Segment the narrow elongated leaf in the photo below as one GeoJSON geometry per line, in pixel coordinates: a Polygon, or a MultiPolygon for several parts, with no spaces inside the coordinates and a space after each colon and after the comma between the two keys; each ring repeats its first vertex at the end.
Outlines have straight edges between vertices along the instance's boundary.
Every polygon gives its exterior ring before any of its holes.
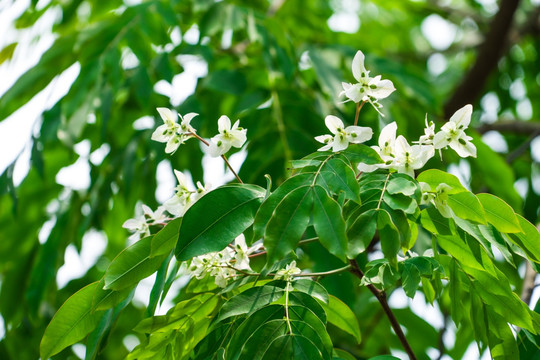
{"type": "Polygon", "coordinates": [[[347,246],[347,239],[345,229],[345,222],[342,216],[341,208],[335,200],[329,197],[325,189],[316,185],[313,189],[313,215],[314,227],[317,234],[322,245],[332,254],[344,261],[346,260],[347,246]]]}
{"type": "Polygon", "coordinates": [[[492,224],[495,228],[501,232],[510,233],[521,232],[522,230],[520,226],[518,218],[512,208],[505,202],[501,199],[491,194],[484,193],[475,195],[480,201],[485,211],[488,222],[492,224]]]}
{"type": "Polygon", "coordinates": [[[185,214],[179,232],[179,237],[175,252],[177,259],[182,261],[211,252],[222,250],[253,223],[255,214],[265,195],[265,189],[252,185],[224,186],[208,193],[191,206],[185,214]]]}
{"type": "Polygon", "coordinates": [[[455,231],[455,226],[452,220],[444,217],[433,207],[429,207],[421,211],[421,216],[420,218],[422,226],[427,230],[434,234],[447,235],[452,235],[455,231]]]}
{"type": "Polygon", "coordinates": [[[408,297],[413,298],[418,288],[421,279],[419,269],[414,265],[406,262],[403,266],[403,270],[401,275],[402,281],[403,289],[408,297]]]}
{"type": "Polygon", "coordinates": [[[270,264],[280,259],[295,248],[309,224],[313,203],[312,187],[308,186],[303,186],[292,191],[284,197],[273,213],[265,232],[265,237],[264,244],[268,253],[267,262],[270,264]]]}
{"type": "Polygon", "coordinates": [[[60,308],[55,315],[46,329],[40,345],[40,354],[42,359],[47,359],[53,355],[58,353],[65,348],[79,341],[96,328],[105,311],[92,311],[93,298],[99,282],[94,282],[80,290],[69,298],[60,308]]]}
{"type": "Polygon", "coordinates": [[[495,360],[518,359],[519,357],[519,351],[513,334],[504,318],[490,311],[486,307],[485,312],[486,322],[488,326],[488,330],[487,334],[491,357],[495,360]]]}
{"type": "Polygon", "coordinates": [[[509,237],[512,242],[520,247],[526,254],[529,259],[534,262],[540,263],[540,234],[537,228],[533,225],[527,220],[520,215],[517,215],[519,222],[521,229],[522,227],[523,232],[519,233],[509,234],[508,238],[509,237]]]}
{"type": "Polygon", "coordinates": [[[468,190],[462,185],[457,177],[453,175],[437,169],[430,169],[425,171],[424,171],[418,175],[416,180],[419,182],[423,182],[429,184],[432,189],[436,189],[439,184],[443,183],[450,186],[452,188],[448,192],[448,194],[456,194],[462,192],[467,192],[468,190]]]}
{"type": "Polygon", "coordinates": [[[219,322],[230,317],[233,316],[250,313],[282,297],[284,293],[284,289],[274,286],[265,285],[267,286],[249,288],[249,289],[233,297],[222,306],[218,319],[219,322]]]}
{"type": "Polygon", "coordinates": [[[149,276],[153,273],[158,270],[166,256],[164,255],[154,257],[150,257],[152,235],[140,240],[124,250],[112,261],[107,270],[104,277],[105,284],[104,289],[121,290],[137,283],[141,280],[149,276]]]}
{"type": "Polygon", "coordinates": [[[254,240],[257,240],[263,236],[267,225],[276,208],[288,193],[304,185],[311,183],[314,175],[310,173],[301,173],[290,178],[278,187],[262,204],[256,214],[253,226],[253,233],[254,240]]]}
{"type": "Polygon", "coordinates": [[[171,221],[162,229],[157,233],[153,236],[151,243],[151,257],[157,256],[159,255],[168,254],[171,250],[175,248],[178,238],[179,229],[182,222],[182,218],[178,218],[171,221]]]}
{"type": "Polygon", "coordinates": [[[381,248],[386,259],[388,259],[390,263],[396,264],[397,261],[396,256],[400,249],[401,245],[400,239],[400,235],[389,213],[385,210],[380,209],[377,213],[377,227],[379,234],[381,242],[381,248]]]}
{"type": "Polygon", "coordinates": [[[352,335],[356,339],[357,343],[361,343],[361,334],[357,319],[355,315],[352,311],[346,304],[336,297],[332,295],[330,295],[328,304],[321,304],[326,312],[328,321],[329,322],[346,332],[352,335]]]}
{"type": "Polygon", "coordinates": [[[475,195],[469,192],[461,192],[461,193],[450,195],[448,199],[448,204],[454,213],[459,217],[468,220],[474,221],[482,224],[486,224],[486,215],[481,203],[475,195]]]}

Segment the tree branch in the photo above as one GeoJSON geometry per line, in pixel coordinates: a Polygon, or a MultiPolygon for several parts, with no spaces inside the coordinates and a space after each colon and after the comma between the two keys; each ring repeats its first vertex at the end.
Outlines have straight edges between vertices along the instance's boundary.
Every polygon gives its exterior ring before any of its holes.
{"type": "Polygon", "coordinates": [[[502,57],[514,15],[520,0],[501,0],[499,10],[492,22],[490,29],[486,35],[485,40],[478,50],[478,55],[475,62],[448,102],[445,104],[444,111],[445,118],[449,118],[454,112],[465,104],[475,102],[482,93],[485,84],[489,76],[496,68],[498,61],[502,57]]]}
{"type": "Polygon", "coordinates": [[[535,280],[537,273],[532,267],[529,262],[526,262],[526,270],[524,278],[523,283],[521,294],[521,300],[528,305],[530,305],[532,294],[535,287],[535,280]]]}
{"type": "Polygon", "coordinates": [[[532,120],[530,121],[508,120],[502,120],[504,121],[499,121],[489,124],[484,124],[476,128],[476,132],[477,131],[482,134],[492,130],[502,132],[514,133],[517,134],[530,135],[537,132],[540,132],[540,122],[532,120]]]}
{"type": "MultiPolygon", "coordinates": [[[[366,284],[367,287],[373,294],[377,299],[381,305],[384,311],[390,322],[393,329],[401,343],[405,351],[408,355],[411,360],[417,360],[417,358],[409,344],[401,328],[399,323],[396,318],[388,304],[387,299],[386,293],[378,289],[372,284],[366,284]]],[[[349,261],[351,267],[350,272],[356,276],[361,280],[364,276],[364,274],[357,263],[354,259],[349,261]]]]}

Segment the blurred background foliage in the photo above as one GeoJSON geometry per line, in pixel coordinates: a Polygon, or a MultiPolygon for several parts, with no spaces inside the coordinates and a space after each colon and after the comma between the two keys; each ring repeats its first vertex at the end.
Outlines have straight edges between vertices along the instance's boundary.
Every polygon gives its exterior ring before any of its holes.
{"type": "MultiPolygon", "coordinates": [[[[352,82],[350,64],[357,49],[365,52],[367,69],[393,81],[398,90],[383,102],[384,119],[368,106],[360,113],[360,124],[378,129],[395,120],[402,134],[412,140],[423,133],[425,113],[440,126],[456,109],[470,102],[475,106],[472,125],[479,158],[464,160],[447,152],[443,163],[436,157],[427,164],[460,174],[474,192],[490,192],[504,199],[536,225],[540,203],[540,100],[540,6],[537,1],[414,0],[400,1],[372,0],[233,0],[109,1],[87,0],[32,1],[14,24],[22,32],[46,16],[54,17],[54,43],[0,98],[0,121],[15,113],[62,73],[73,68],[78,74],[69,91],[36,119],[31,140],[30,170],[21,182],[13,184],[14,163],[2,171],[0,181],[0,313],[5,327],[0,343],[0,359],[36,359],[42,332],[59,306],[78,289],[98,279],[116,254],[126,246],[127,233],[120,225],[133,215],[138,201],[157,208],[156,189],[163,171],[157,176],[158,163],[170,162],[172,168],[189,171],[194,181],[203,180],[202,154],[196,141],[189,142],[171,157],[164,154],[163,145],[149,140],[154,128],[161,122],[155,107],[174,107],[179,113],[198,112],[194,124],[204,138],[212,136],[217,130],[216,120],[224,113],[248,129],[247,158],[239,171],[243,181],[264,185],[267,172],[277,184],[286,177],[288,160],[297,159],[319,148],[313,137],[325,133],[324,117],[331,113],[353,123],[355,108],[338,97],[342,81],[352,82]],[[84,274],[59,287],[56,277],[70,248],[94,247],[87,234],[97,233],[107,241],[103,252],[84,274]],[[58,184],[59,170],[81,161],[89,166],[90,184],[76,189],[58,184]],[[446,44],[431,38],[446,28],[446,44]],[[190,94],[188,76],[198,79],[194,91],[190,94]],[[76,152],[77,146],[90,149],[76,152]]],[[[353,287],[350,275],[346,274],[326,286],[356,310],[365,339],[357,348],[346,334],[333,329],[344,347],[362,359],[400,347],[378,305],[367,291],[353,287]]],[[[409,338],[413,347],[423,360],[446,346],[441,339],[447,327],[435,327],[406,307],[395,312],[403,326],[423,335],[409,338]]],[[[134,302],[118,317],[99,358],[121,359],[132,346],[126,337],[145,314],[143,306],[134,302]]],[[[470,328],[462,328],[445,352],[454,359],[461,358],[473,339],[470,328]]],[[[17,53],[17,41],[0,50],[0,63],[9,64],[17,53]]],[[[53,358],[78,358],[73,349],[67,349],[53,358]]],[[[513,285],[520,289],[522,281],[516,269],[507,269],[515,273],[513,285]]],[[[315,262],[320,251],[315,245],[307,250],[315,262]]],[[[450,304],[439,303],[443,315],[450,304]]]]}

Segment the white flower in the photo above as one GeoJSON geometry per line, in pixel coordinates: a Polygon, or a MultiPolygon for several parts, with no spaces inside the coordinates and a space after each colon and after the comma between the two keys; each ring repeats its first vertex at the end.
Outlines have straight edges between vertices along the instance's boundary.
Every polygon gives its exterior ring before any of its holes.
{"type": "Polygon", "coordinates": [[[216,157],[223,155],[232,147],[241,148],[246,141],[247,137],[246,136],[247,129],[240,128],[238,119],[231,128],[231,121],[227,116],[223,115],[218,120],[218,128],[219,134],[212,138],[209,145],[209,152],[211,156],[216,157]]]}
{"type": "Polygon", "coordinates": [[[165,202],[163,206],[168,212],[176,216],[183,216],[187,209],[201,197],[208,190],[199,182],[197,182],[197,191],[190,191],[187,186],[187,181],[185,176],[181,171],[174,170],[175,175],[178,181],[178,185],[176,187],[176,191],[175,195],[165,202]]]}
{"type": "Polygon", "coordinates": [[[362,172],[371,172],[377,169],[382,168],[390,168],[395,160],[394,150],[396,139],[397,124],[393,122],[384,127],[381,131],[378,141],[378,146],[371,146],[379,155],[384,162],[381,164],[370,165],[362,163],[358,164],[358,170],[362,172]]]}
{"type": "Polygon", "coordinates": [[[434,135],[433,142],[435,149],[441,149],[449,146],[457,152],[462,157],[467,157],[469,156],[476,157],[476,147],[469,141],[473,139],[466,135],[464,131],[470,123],[472,112],[472,105],[468,104],[455,112],[447,123],[441,127],[441,131],[434,135]]]}
{"type": "Polygon", "coordinates": [[[390,80],[382,80],[380,75],[371,78],[364,65],[365,55],[360,51],[358,51],[353,59],[352,68],[353,76],[359,82],[355,84],[341,83],[344,89],[339,95],[344,95],[349,99],[356,103],[361,101],[368,102],[383,116],[379,109],[382,105],[378,104],[378,100],[388,97],[396,89],[390,80]]]}
{"type": "Polygon", "coordinates": [[[421,199],[421,204],[425,205],[431,203],[438,209],[442,216],[448,218],[452,218],[452,211],[447,204],[448,196],[448,192],[451,188],[450,186],[444,183],[440,183],[437,187],[435,191],[432,191],[431,187],[429,184],[422,182],[419,183],[422,194],[421,199]]]}
{"type": "Polygon", "coordinates": [[[291,281],[293,279],[294,275],[300,274],[301,270],[296,266],[296,261],[293,260],[290,264],[287,265],[285,269],[280,269],[282,270],[277,271],[274,278],[277,279],[282,279],[287,281],[291,281]]]}
{"type": "Polygon", "coordinates": [[[195,129],[190,124],[191,119],[199,114],[193,113],[188,113],[183,118],[180,114],[181,124],[176,123],[177,116],[174,112],[167,108],[156,108],[164,122],[164,124],[158,127],[152,134],[151,139],[159,142],[163,142],[167,143],[165,150],[166,153],[172,153],[176,151],[178,147],[182,144],[191,136],[187,135],[191,132],[195,133],[195,129]]]}
{"type": "Polygon", "coordinates": [[[410,146],[405,138],[401,135],[397,137],[395,145],[395,160],[392,167],[400,173],[404,173],[414,178],[414,170],[422,168],[425,164],[434,154],[434,149],[432,146],[424,145],[416,145],[410,146]]]}
{"type": "Polygon", "coordinates": [[[329,114],[325,119],[325,123],[327,127],[334,135],[323,135],[315,137],[316,141],[326,144],[321,148],[317,150],[324,151],[331,149],[335,152],[346,149],[350,143],[362,143],[370,139],[373,135],[373,131],[370,127],[350,126],[345,128],[342,120],[337,117],[329,114]]]}
{"type": "Polygon", "coordinates": [[[144,204],[142,206],[143,214],[131,219],[126,220],[122,226],[122,227],[127,229],[133,233],[129,238],[130,241],[134,241],[138,240],[143,237],[151,235],[149,228],[150,225],[161,224],[167,221],[168,217],[164,213],[165,209],[161,206],[157,208],[155,212],[151,210],[151,208],[144,204]]]}

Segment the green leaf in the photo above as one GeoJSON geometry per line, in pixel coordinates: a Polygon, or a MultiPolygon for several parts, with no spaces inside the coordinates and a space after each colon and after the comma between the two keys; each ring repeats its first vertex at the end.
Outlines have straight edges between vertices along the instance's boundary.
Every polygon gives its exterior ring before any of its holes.
{"type": "Polygon", "coordinates": [[[421,215],[420,218],[422,226],[427,230],[434,234],[447,235],[452,235],[455,231],[455,226],[453,223],[452,219],[444,218],[437,209],[431,206],[421,211],[421,215]]]}
{"type": "Polygon", "coordinates": [[[528,258],[532,261],[536,263],[540,263],[540,234],[537,228],[527,220],[523,217],[521,215],[517,215],[518,220],[523,232],[517,233],[509,234],[508,238],[515,244],[519,246],[526,254],[528,258]]]}
{"type": "Polygon", "coordinates": [[[415,182],[408,179],[404,177],[392,177],[389,181],[386,190],[390,194],[402,194],[406,196],[410,196],[414,195],[418,187],[415,182]]]}
{"type": "Polygon", "coordinates": [[[417,181],[427,183],[433,190],[436,189],[439,184],[444,183],[450,186],[452,188],[448,192],[448,194],[455,194],[468,191],[460,182],[458,178],[455,176],[440,170],[436,169],[431,169],[424,171],[417,176],[417,181]]]}
{"type": "Polygon", "coordinates": [[[415,265],[408,263],[404,263],[403,268],[401,275],[403,289],[408,297],[413,298],[418,288],[421,279],[419,270],[415,265]]]}
{"type": "Polygon", "coordinates": [[[490,350],[490,354],[493,360],[519,359],[519,351],[513,333],[504,318],[492,312],[485,308],[485,318],[488,329],[487,336],[488,334],[488,342],[490,350]]]}
{"type": "Polygon", "coordinates": [[[335,200],[329,197],[325,189],[316,185],[313,189],[313,221],[315,230],[322,245],[332,254],[344,261],[346,260],[347,244],[347,239],[345,231],[345,222],[342,216],[341,208],[335,200]]]}
{"type": "Polygon", "coordinates": [[[512,233],[521,232],[522,230],[520,226],[518,218],[512,208],[505,202],[501,199],[491,194],[484,193],[476,195],[485,210],[486,218],[499,232],[512,233]]]}
{"type": "Polygon", "coordinates": [[[290,334],[286,334],[277,337],[269,346],[266,350],[262,359],[265,360],[275,360],[288,359],[309,360],[322,358],[322,355],[313,342],[309,339],[303,336],[296,334],[292,335],[290,334]]]}
{"type": "Polygon", "coordinates": [[[96,328],[105,311],[92,311],[93,298],[99,282],[94,282],[80,290],[70,297],[59,309],[47,327],[43,336],[40,346],[40,354],[42,359],[47,359],[80,340],[96,328]]]}
{"type": "Polygon", "coordinates": [[[418,205],[414,198],[409,196],[404,195],[399,193],[391,194],[385,191],[383,195],[383,200],[391,209],[396,210],[401,210],[408,214],[413,214],[417,211],[418,205]]]}
{"type": "Polygon", "coordinates": [[[367,360],[398,360],[400,359],[390,355],[378,355],[380,356],[373,357],[367,360]]]}
{"type": "Polygon", "coordinates": [[[293,288],[298,291],[305,293],[325,303],[328,303],[329,297],[327,290],[319,283],[310,279],[297,279],[292,282],[293,288]]]}
{"type": "Polygon", "coordinates": [[[371,242],[376,230],[377,218],[375,215],[377,211],[372,209],[365,212],[356,218],[354,222],[347,231],[347,236],[349,240],[347,257],[351,258],[356,258],[360,253],[364,252],[371,242]]]}
{"type": "Polygon", "coordinates": [[[295,248],[309,224],[313,203],[313,195],[311,186],[303,186],[292,191],[286,195],[276,208],[266,228],[265,235],[264,244],[267,250],[267,261],[270,265],[280,259],[295,248]]]}
{"type": "Polygon", "coordinates": [[[386,210],[380,209],[377,213],[377,228],[379,235],[381,243],[381,248],[386,259],[388,259],[390,263],[397,264],[397,260],[396,257],[400,249],[401,245],[400,239],[400,235],[390,215],[386,210]]]}
{"type": "Polygon", "coordinates": [[[175,252],[177,259],[183,261],[211,252],[220,251],[224,248],[252,224],[257,210],[265,195],[265,190],[255,185],[237,185],[233,186],[223,186],[208,193],[191,206],[185,214],[179,232],[179,237],[175,252]]]}
{"type": "Polygon", "coordinates": [[[258,309],[277,300],[283,296],[284,292],[282,288],[274,286],[265,285],[260,287],[253,287],[233,297],[222,306],[219,316],[217,321],[221,321],[230,317],[253,312],[258,309]]]}
{"type": "Polygon", "coordinates": [[[342,152],[349,160],[352,163],[376,164],[383,162],[379,155],[375,150],[370,147],[363,144],[350,144],[348,148],[342,152]]]}
{"type": "Polygon", "coordinates": [[[140,240],[124,250],[117,255],[110,264],[105,273],[104,278],[105,284],[104,289],[121,290],[137,283],[141,280],[149,276],[158,270],[166,256],[164,255],[154,257],[150,257],[152,235],[140,240]]]}
{"type": "Polygon", "coordinates": [[[253,236],[254,240],[258,240],[264,235],[265,229],[276,208],[284,198],[286,196],[295,189],[312,182],[314,175],[310,173],[301,173],[288,179],[275,190],[262,204],[256,214],[253,226],[253,236]]]}
{"type": "Polygon", "coordinates": [[[179,231],[182,222],[182,218],[178,218],[171,221],[162,229],[153,236],[151,243],[151,257],[157,256],[159,255],[168,254],[171,250],[175,248],[178,239],[179,231]]]}
{"type": "Polygon", "coordinates": [[[461,193],[450,195],[447,202],[450,207],[455,214],[460,218],[477,222],[477,223],[486,224],[486,216],[482,205],[478,199],[475,195],[469,192],[461,192],[461,193]]]}
{"type": "Polygon", "coordinates": [[[354,170],[342,160],[337,158],[333,158],[324,163],[319,174],[320,175],[317,182],[319,185],[323,185],[320,180],[322,179],[327,186],[334,194],[338,195],[340,191],[344,192],[346,198],[360,204],[360,187],[356,179],[354,170]]]}
{"type": "Polygon", "coordinates": [[[360,330],[356,316],[348,306],[338,298],[330,294],[329,303],[327,304],[321,304],[326,312],[328,321],[342,330],[352,335],[356,339],[357,343],[361,343],[361,335],[360,330]]]}

